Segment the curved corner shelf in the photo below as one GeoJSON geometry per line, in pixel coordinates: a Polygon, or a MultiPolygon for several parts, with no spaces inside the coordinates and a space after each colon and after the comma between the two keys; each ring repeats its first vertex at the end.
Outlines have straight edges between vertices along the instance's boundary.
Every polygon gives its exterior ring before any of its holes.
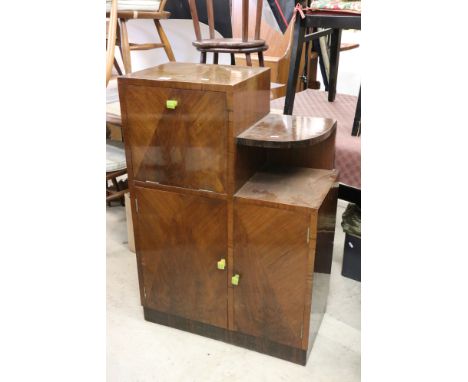
{"type": "Polygon", "coordinates": [[[331,119],[323,118],[285,115],[270,113],[238,136],[236,140],[238,145],[251,146],[267,148],[290,148],[311,146],[321,142],[328,138],[336,129],[336,121],[331,119]]]}

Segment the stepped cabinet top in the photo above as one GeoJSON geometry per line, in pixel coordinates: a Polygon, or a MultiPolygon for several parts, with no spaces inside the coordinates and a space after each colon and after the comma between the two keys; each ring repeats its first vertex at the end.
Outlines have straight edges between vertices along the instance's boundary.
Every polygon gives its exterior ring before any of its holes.
{"type": "Polygon", "coordinates": [[[250,146],[270,148],[287,148],[311,146],[321,142],[328,138],[336,129],[336,121],[331,119],[323,118],[285,115],[274,113],[270,113],[252,126],[237,136],[237,144],[246,146],[250,146]]]}
{"type": "Polygon", "coordinates": [[[267,74],[270,68],[247,67],[224,65],[198,64],[188,63],[171,62],[119,77],[119,81],[143,82],[145,85],[150,81],[155,82],[157,86],[166,87],[173,87],[202,90],[227,91],[232,91],[243,85],[248,80],[260,74],[267,74]]]}

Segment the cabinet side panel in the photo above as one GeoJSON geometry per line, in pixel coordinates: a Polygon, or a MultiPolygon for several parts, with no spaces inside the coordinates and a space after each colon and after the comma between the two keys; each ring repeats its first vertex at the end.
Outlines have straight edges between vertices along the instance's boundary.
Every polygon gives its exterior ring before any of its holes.
{"type": "Polygon", "coordinates": [[[264,151],[250,148],[245,148],[237,146],[236,141],[236,137],[245,130],[269,113],[270,109],[270,71],[268,70],[255,76],[236,88],[234,91],[227,93],[227,101],[229,116],[229,182],[229,193],[233,194],[257,171],[263,166],[266,160],[266,155],[264,151]]]}
{"type": "Polygon", "coordinates": [[[330,278],[333,255],[336,216],[338,185],[336,184],[330,190],[318,211],[317,220],[317,232],[315,258],[312,288],[312,297],[310,313],[310,320],[308,342],[308,352],[310,353],[311,349],[316,337],[326,310],[329,291],[330,278]]]}
{"type": "Polygon", "coordinates": [[[337,203],[338,185],[336,182],[326,196],[318,212],[317,223],[316,259],[315,261],[314,272],[319,273],[330,274],[332,262],[334,241],[337,203]]]}
{"type": "Polygon", "coordinates": [[[228,99],[227,99],[229,114],[229,120],[234,123],[234,138],[238,135],[269,113],[270,109],[270,69],[253,77],[236,87],[233,91],[228,93],[228,99]]]}

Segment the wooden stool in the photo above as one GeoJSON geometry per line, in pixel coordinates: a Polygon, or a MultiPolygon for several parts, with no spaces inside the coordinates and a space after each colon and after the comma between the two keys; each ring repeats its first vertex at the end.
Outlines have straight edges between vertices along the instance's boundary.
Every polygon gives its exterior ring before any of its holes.
{"type": "MultiPolygon", "coordinates": [[[[139,9],[129,9],[125,8],[119,4],[117,15],[119,21],[117,46],[118,44],[121,54],[125,72],[127,74],[132,72],[131,63],[131,57],[130,52],[137,50],[148,50],[160,48],[164,49],[169,60],[170,61],[176,61],[169,41],[160,23],[160,19],[167,19],[171,16],[169,12],[164,11],[165,5],[167,0],[163,0],[159,2],[154,2],[156,8],[159,4],[158,10],[153,11],[148,9],[148,7],[139,9]],[[127,22],[131,19],[153,19],[161,43],[144,43],[138,44],[129,42],[127,27],[127,22]]],[[[110,13],[109,8],[105,16],[109,17],[110,13]]]]}
{"type": "Polygon", "coordinates": [[[196,4],[196,0],[189,0],[190,8],[196,36],[196,41],[192,43],[201,54],[200,63],[206,63],[207,53],[209,52],[214,54],[214,58],[213,63],[217,65],[219,53],[229,53],[231,56],[231,65],[235,65],[235,53],[245,54],[247,65],[252,66],[251,53],[258,53],[259,65],[263,67],[264,63],[263,52],[269,48],[264,39],[260,39],[260,29],[263,0],[257,0],[255,24],[255,34],[253,39],[249,37],[248,33],[249,25],[249,0],[242,0],[242,38],[215,38],[213,0],[206,0],[210,38],[206,40],[202,38],[196,4]]]}

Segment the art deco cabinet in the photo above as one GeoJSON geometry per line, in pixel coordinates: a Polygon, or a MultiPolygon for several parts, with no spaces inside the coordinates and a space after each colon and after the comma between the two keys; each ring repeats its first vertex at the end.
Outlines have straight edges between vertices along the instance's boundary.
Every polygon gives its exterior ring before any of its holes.
{"type": "Polygon", "coordinates": [[[141,298],[145,319],[242,346],[304,365],[325,309],[332,255],[336,205],[336,173],[333,169],[336,121],[325,119],[285,116],[269,112],[270,69],[215,65],[169,63],[119,78],[123,130],[127,159],[141,298]]]}

